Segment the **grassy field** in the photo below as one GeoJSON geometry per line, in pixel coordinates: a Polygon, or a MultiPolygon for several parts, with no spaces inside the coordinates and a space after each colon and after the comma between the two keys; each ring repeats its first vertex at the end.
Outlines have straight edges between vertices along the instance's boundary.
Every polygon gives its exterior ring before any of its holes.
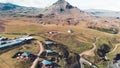
{"type": "MultiPolygon", "coordinates": [[[[13,20],[10,20],[6,23],[5,24],[6,29],[5,29],[5,34],[3,34],[3,36],[5,36],[11,38],[21,36],[19,35],[12,35],[6,34],[7,33],[23,33],[32,34],[36,34],[35,38],[40,40],[44,40],[48,38],[49,38],[62,44],[66,45],[69,49],[70,50],[74,51],[78,53],[80,53],[84,51],[88,50],[92,48],[92,43],[96,42],[95,41],[95,38],[98,37],[100,38],[97,43],[97,48],[99,48],[101,44],[106,43],[106,44],[110,44],[111,50],[112,50],[115,44],[119,43],[120,38],[119,40],[120,35],[118,34],[112,34],[104,32],[103,32],[96,30],[87,28],[86,23],[87,22],[82,22],[76,26],[70,25],[63,25],[65,26],[58,24],[60,25],[49,24],[48,26],[47,24],[45,25],[41,24],[43,25],[37,23],[28,21],[20,20],[19,19],[17,20],[11,19],[13,20]],[[46,32],[50,32],[48,31],[55,31],[59,32],[59,34],[49,37],[45,35],[46,32]],[[67,32],[70,28],[71,29],[75,32],[71,34],[67,32]]],[[[37,45],[33,45],[35,44],[33,43],[29,45],[24,45],[18,48],[16,48],[0,55],[0,63],[3,63],[1,64],[0,64],[0,68],[4,68],[2,66],[6,66],[5,68],[15,68],[13,67],[16,62],[19,62],[15,59],[12,59],[11,57],[14,53],[18,52],[19,48],[21,48],[25,46],[29,46],[30,49],[26,50],[27,49],[22,49],[22,51],[29,51],[33,53],[37,53],[38,49],[37,45]],[[14,61],[13,62],[13,63],[10,62],[14,61]]],[[[118,47],[115,52],[113,52],[110,56],[114,56],[118,53],[120,53],[119,50],[120,48],[118,47]]],[[[100,67],[101,68],[103,68],[103,62],[99,62],[101,63],[97,63],[100,67]]],[[[93,59],[94,59],[94,57],[90,57],[93,59]]],[[[114,57],[110,58],[112,59],[114,57]]],[[[95,63],[97,62],[93,61],[95,63]]],[[[90,61],[92,61],[91,59],[90,61]]]]}
{"type": "MultiPolygon", "coordinates": [[[[12,58],[12,57],[15,53],[20,52],[27,52],[25,51],[30,52],[33,54],[37,54],[39,51],[39,45],[35,42],[37,41],[33,41],[29,44],[26,44],[18,46],[19,47],[14,47],[8,51],[7,51],[4,53],[0,54],[0,68],[22,68],[20,67],[24,68],[28,68],[29,65],[30,67],[30,63],[23,64],[25,63],[21,60],[15,59],[12,58]],[[27,65],[28,65],[28,66],[27,67],[27,65]]],[[[41,38],[39,38],[39,40],[44,40],[41,38]]],[[[6,35],[9,37],[12,37],[8,35],[6,35]]]]}

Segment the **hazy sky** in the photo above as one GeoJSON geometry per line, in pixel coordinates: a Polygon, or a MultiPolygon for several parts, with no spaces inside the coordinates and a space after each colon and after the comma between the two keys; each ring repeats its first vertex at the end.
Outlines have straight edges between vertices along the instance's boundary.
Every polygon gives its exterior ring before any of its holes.
{"type": "MultiPolygon", "coordinates": [[[[120,11],[120,0],[65,0],[67,1],[71,4],[81,9],[104,9],[109,10],[120,11]]],[[[58,0],[0,0],[0,2],[8,2],[20,5],[25,6],[31,7],[35,7],[42,8],[50,6],[51,4],[57,1],[58,0]]]]}

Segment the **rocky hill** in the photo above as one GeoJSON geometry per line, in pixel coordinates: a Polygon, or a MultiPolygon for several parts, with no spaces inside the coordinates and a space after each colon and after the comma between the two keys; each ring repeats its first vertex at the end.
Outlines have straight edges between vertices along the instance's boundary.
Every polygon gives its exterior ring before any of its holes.
{"type": "MultiPolygon", "coordinates": [[[[114,18],[107,17],[103,17],[101,18],[100,16],[96,16],[95,14],[101,12],[100,10],[99,12],[97,11],[98,12],[94,11],[95,12],[91,11],[92,12],[86,11],[86,12],[81,10],[76,7],[72,6],[71,4],[64,0],[58,0],[58,1],[54,3],[50,6],[46,8],[43,9],[30,7],[19,6],[14,4],[8,3],[0,3],[0,17],[5,17],[3,16],[10,17],[32,17],[38,19],[37,21],[33,21],[35,22],[43,24],[52,24],[50,23],[54,24],[53,23],[57,24],[61,24],[65,25],[63,24],[72,25],[70,24],[76,25],[81,22],[85,22],[89,23],[86,25],[90,26],[105,27],[117,27],[119,28],[120,24],[119,20],[120,21],[119,17],[116,18],[112,17],[114,18]]],[[[109,11],[105,12],[103,13],[109,13],[107,12],[109,11]]]]}
{"type": "Polygon", "coordinates": [[[51,6],[44,9],[42,13],[41,11],[41,15],[40,13],[37,17],[42,18],[43,21],[47,20],[45,19],[46,17],[48,21],[48,18],[50,22],[51,17],[53,21],[53,18],[55,22],[57,20],[66,22],[68,24],[76,24],[80,21],[83,20],[81,21],[85,20],[89,20],[87,19],[91,18],[91,16],[85,12],[81,10],[76,7],[73,6],[64,0],[58,0],[58,1],[51,5],[51,6]]]}
{"type": "MultiPolygon", "coordinates": [[[[38,18],[40,18],[39,23],[50,23],[48,24],[52,23],[61,22],[61,21],[65,23],[62,24],[69,24],[67,25],[71,24],[75,25],[81,22],[87,22],[88,24],[88,26],[92,26],[103,27],[107,28],[118,27],[119,29],[120,22],[119,24],[120,19],[112,17],[102,17],[102,18],[98,16],[93,15],[85,11],[81,10],[76,7],[73,6],[69,3],[64,0],[59,0],[50,6],[44,9],[43,12],[40,12],[42,13],[38,15],[38,18]]],[[[107,10],[106,14],[108,12],[107,10]]]]}
{"type": "Polygon", "coordinates": [[[49,16],[54,15],[56,17],[61,18],[59,19],[72,18],[77,18],[90,16],[88,14],[81,10],[76,7],[73,6],[64,0],[58,0],[58,1],[49,7],[44,10],[43,13],[45,16],[49,16]]]}

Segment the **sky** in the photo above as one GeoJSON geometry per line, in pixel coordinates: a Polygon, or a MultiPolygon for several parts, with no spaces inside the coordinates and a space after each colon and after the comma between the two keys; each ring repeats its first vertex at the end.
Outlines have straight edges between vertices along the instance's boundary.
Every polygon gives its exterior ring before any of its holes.
{"type": "MultiPolygon", "coordinates": [[[[67,1],[72,5],[78,7],[80,9],[102,9],[107,10],[120,11],[120,0],[65,0],[67,1]]],[[[0,2],[6,3],[7,2],[19,5],[24,6],[31,7],[44,8],[49,6],[56,2],[58,0],[0,0],[0,2]]]]}

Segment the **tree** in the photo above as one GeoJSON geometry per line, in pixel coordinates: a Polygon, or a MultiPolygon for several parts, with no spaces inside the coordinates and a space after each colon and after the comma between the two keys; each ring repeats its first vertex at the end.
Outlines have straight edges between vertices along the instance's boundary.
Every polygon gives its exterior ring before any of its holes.
{"type": "Polygon", "coordinates": [[[110,47],[106,44],[102,44],[101,46],[97,51],[98,56],[103,57],[107,56],[106,55],[106,53],[107,53],[110,51],[110,47]]]}
{"type": "Polygon", "coordinates": [[[42,14],[40,14],[35,17],[41,18],[45,15],[42,14]]]}

